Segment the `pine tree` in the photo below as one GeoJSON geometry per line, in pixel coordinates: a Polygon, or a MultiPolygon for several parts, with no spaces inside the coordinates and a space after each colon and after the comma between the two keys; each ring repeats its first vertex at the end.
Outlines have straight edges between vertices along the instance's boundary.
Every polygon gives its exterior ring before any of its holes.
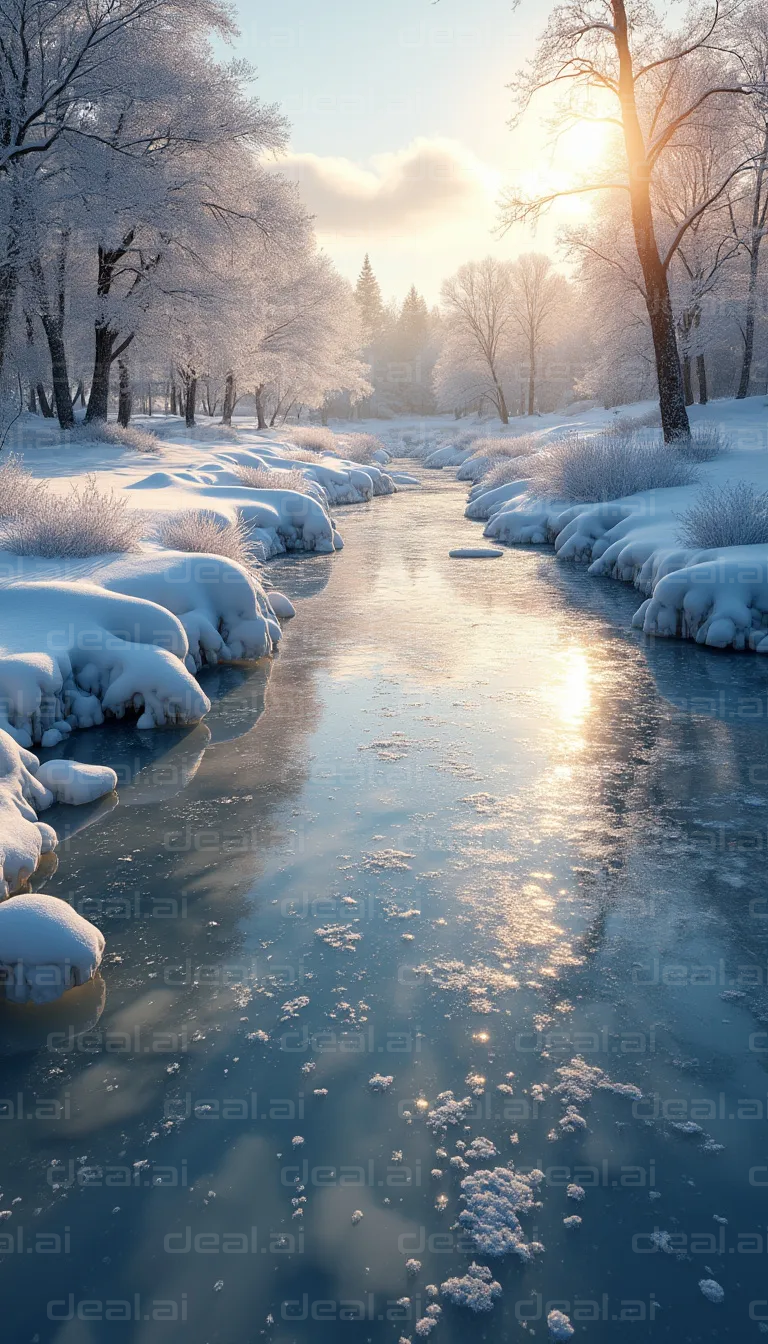
{"type": "Polygon", "coordinates": [[[399,318],[399,332],[404,358],[409,359],[416,358],[421,352],[428,338],[429,314],[425,300],[418,293],[413,283],[403,303],[399,318]]]}
{"type": "Polygon", "coordinates": [[[355,296],[360,312],[366,346],[371,346],[380,334],[384,325],[384,309],[380,287],[373,271],[368,253],[366,253],[361,271],[355,289],[355,296]]]}

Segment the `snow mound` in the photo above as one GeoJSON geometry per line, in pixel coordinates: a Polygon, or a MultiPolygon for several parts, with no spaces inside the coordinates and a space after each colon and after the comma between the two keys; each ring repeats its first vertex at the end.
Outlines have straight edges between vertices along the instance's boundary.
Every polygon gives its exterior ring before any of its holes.
{"type": "Polygon", "coordinates": [[[665,575],[655,584],[653,594],[635,614],[633,625],[648,634],[692,639],[700,644],[716,648],[750,649],[768,654],[768,547],[729,548],[706,562],[686,566],[665,575]]]}
{"type": "Polygon", "coordinates": [[[52,793],[57,802],[72,805],[80,805],[89,803],[117,789],[117,775],[115,771],[107,767],[79,763],[66,759],[56,759],[44,763],[37,771],[37,780],[52,793]]]}
{"type": "Polygon", "coordinates": [[[282,634],[276,615],[259,581],[235,562],[213,555],[160,551],[82,562],[76,579],[60,577],[68,571],[64,562],[14,560],[22,579],[0,587],[0,725],[26,748],[37,742],[54,746],[72,729],[102,724],[105,715],[140,714],[139,727],[198,721],[211,706],[192,674],[204,666],[239,659],[257,660],[272,653],[282,634]]]}
{"type": "Polygon", "coordinates": [[[472,456],[473,450],[472,445],[461,447],[450,444],[439,448],[431,453],[425,459],[423,463],[425,468],[434,469],[441,469],[445,467],[457,467],[461,465],[472,456]]]}
{"type": "Polygon", "coordinates": [[[493,1279],[491,1270],[472,1261],[465,1276],[448,1279],[440,1285],[440,1293],[455,1305],[464,1306],[476,1313],[488,1312],[492,1310],[494,1301],[502,1295],[501,1285],[493,1279]]]}
{"type": "Polygon", "coordinates": [[[490,1170],[481,1170],[464,1178],[460,1186],[466,1206],[459,1216],[459,1223],[470,1233],[477,1251],[496,1258],[512,1253],[525,1262],[531,1261],[535,1253],[542,1249],[538,1243],[526,1243],[518,1214],[527,1211],[533,1206],[538,1182],[532,1175],[526,1176],[515,1173],[513,1169],[501,1166],[490,1170]]]}
{"type": "Polygon", "coordinates": [[[14,739],[0,729],[0,895],[4,896],[21,885],[35,870],[42,854],[54,850],[57,836],[51,827],[37,821],[37,812],[49,807],[53,801],[52,793],[35,777],[39,762],[36,757],[19,746],[14,739]]]}
{"type": "MultiPolygon", "coordinates": [[[[330,517],[324,495],[315,496],[288,489],[254,490],[240,482],[235,470],[239,457],[253,457],[253,465],[271,468],[271,462],[257,460],[254,454],[232,454],[229,467],[222,462],[213,465],[213,470],[201,469],[197,472],[157,473],[127,486],[126,490],[141,491],[141,509],[164,513],[187,508],[203,508],[233,524],[239,516],[251,529],[255,539],[262,543],[265,559],[288,552],[299,551],[330,555],[344,545],[330,517]]],[[[348,502],[363,502],[360,497],[348,502]]]]}
{"type": "Polygon", "coordinates": [[[519,480],[489,489],[483,489],[479,487],[470,492],[469,502],[465,510],[465,517],[477,521],[487,521],[507,504],[525,494],[528,487],[528,480],[519,480]]]}
{"type": "Polygon", "coordinates": [[[103,934],[62,900],[46,895],[21,895],[0,904],[0,978],[6,998],[19,1002],[45,1003],[57,998],[69,988],[84,983],[94,975],[101,961],[105,944],[103,934]]]}

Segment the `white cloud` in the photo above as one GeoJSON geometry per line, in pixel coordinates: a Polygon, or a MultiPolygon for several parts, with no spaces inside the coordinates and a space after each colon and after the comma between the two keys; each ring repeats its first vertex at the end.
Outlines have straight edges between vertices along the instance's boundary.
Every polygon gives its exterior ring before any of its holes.
{"type": "Polygon", "coordinates": [[[320,235],[394,237],[405,233],[426,233],[447,227],[453,229],[460,220],[490,221],[501,184],[501,175],[459,143],[448,139],[419,137],[400,150],[373,157],[367,169],[346,158],[290,152],[276,163],[274,168],[298,184],[306,207],[316,218],[316,227],[320,235]]]}

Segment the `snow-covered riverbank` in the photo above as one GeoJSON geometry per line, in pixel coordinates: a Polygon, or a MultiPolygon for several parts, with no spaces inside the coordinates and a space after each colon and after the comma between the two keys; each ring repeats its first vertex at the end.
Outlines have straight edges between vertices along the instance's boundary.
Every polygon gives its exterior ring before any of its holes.
{"type": "MultiPolygon", "coordinates": [[[[55,528],[58,499],[77,521],[77,507],[93,484],[100,493],[95,501],[119,500],[122,516],[131,515],[131,550],[94,555],[87,535],[55,554],[46,536],[42,549],[25,535],[31,514],[0,499],[0,744],[9,762],[0,776],[0,798],[5,840],[0,849],[0,883],[13,890],[34,870],[42,852],[57,842],[52,828],[36,823],[34,810],[52,801],[35,784],[36,761],[31,747],[55,748],[74,730],[101,724],[106,717],[135,716],[141,729],[200,720],[211,707],[195,676],[201,668],[223,662],[260,660],[276,652],[283,622],[294,614],[293,606],[278,592],[268,591],[261,563],[286,552],[332,555],[344,546],[331,509],[395,493],[396,483],[381,464],[387,453],[370,454],[381,461],[354,462],[344,455],[347,439],[325,434],[337,453],[300,451],[283,435],[259,433],[247,420],[233,430],[211,424],[188,432],[179,420],[161,417],[140,424],[123,443],[96,438],[84,428],[64,437],[53,423],[26,414],[17,424],[5,448],[54,502],[46,526],[55,528]],[[240,529],[254,563],[246,564],[202,545],[193,532],[202,516],[221,528],[240,529]],[[188,543],[183,550],[163,544],[163,525],[187,518],[188,543]]],[[[34,481],[21,478],[30,509],[38,497],[34,481]]]]}
{"type": "MultiPolygon", "coordinates": [[[[690,484],[647,490],[598,503],[540,498],[532,491],[523,466],[519,478],[488,491],[481,480],[471,491],[465,516],[485,523],[484,536],[507,545],[553,545],[559,558],[587,564],[591,574],[634,584],[644,597],[633,623],[650,635],[693,639],[710,647],[768,651],[768,544],[697,547],[681,543],[682,519],[709,486],[718,491],[744,482],[759,492],[768,491],[768,405],[762,397],[741,402],[725,401],[691,409],[693,424],[716,426],[726,439],[726,451],[715,460],[696,464],[690,484]]],[[[586,412],[577,425],[551,424],[540,431],[541,448],[567,432],[598,433],[604,429],[606,412],[586,412]]],[[[638,415],[651,407],[619,408],[638,415]]]]}

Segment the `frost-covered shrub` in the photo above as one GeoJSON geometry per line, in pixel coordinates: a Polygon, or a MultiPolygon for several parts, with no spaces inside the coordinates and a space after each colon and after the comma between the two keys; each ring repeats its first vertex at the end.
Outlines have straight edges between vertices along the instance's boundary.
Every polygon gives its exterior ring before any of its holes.
{"type": "Polygon", "coordinates": [[[34,496],[20,512],[0,524],[0,543],[3,549],[18,555],[48,558],[78,558],[138,550],[142,532],[142,520],[139,513],[131,510],[126,501],[112,491],[104,492],[98,489],[94,478],[90,476],[84,486],[73,486],[66,496],[54,495],[39,481],[34,496]]]}
{"type": "Polygon", "coordinates": [[[528,457],[501,460],[491,467],[482,480],[482,488],[489,491],[511,482],[523,479],[528,475],[531,469],[528,457]]]}
{"type": "Polygon", "coordinates": [[[530,475],[530,490],[535,494],[576,502],[603,502],[618,499],[641,491],[687,485],[696,480],[694,468],[675,449],[663,444],[649,441],[639,435],[614,433],[591,436],[570,435],[551,444],[533,459],[530,475]]]}
{"type": "Polygon", "coordinates": [[[250,488],[261,490],[289,490],[306,494],[313,494],[313,486],[299,469],[277,469],[259,468],[244,464],[236,467],[236,473],[243,484],[250,488]]]}
{"type": "Polygon", "coordinates": [[[365,465],[372,462],[374,453],[385,453],[387,460],[389,455],[385,446],[381,439],[372,434],[364,433],[353,433],[345,436],[343,443],[337,443],[334,451],[341,454],[349,460],[365,465]]]}
{"type": "Polygon", "coordinates": [[[124,428],[117,424],[96,421],[88,425],[84,425],[76,431],[77,438],[90,442],[104,442],[125,449],[147,454],[158,454],[161,450],[161,442],[155,434],[133,425],[124,428]]]}
{"type": "Polygon", "coordinates": [[[295,447],[292,443],[284,445],[288,451],[286,456],[292,461],[304,462],[308,464],[317,465],[318,459],[318,453],[304,449],[295,447]]]}
{"type": "Polygon", "coordinates": [[[662,423],[660,409],[657,405],[650,411],[638,416],[618,416],[605,432],[613,435],[626,435],[644,429],[661,428],[662,423]]]}
{"type": "Polygon", "coordinates": [[[693,428],[690,441],[682,441],[677,449],[686,460],[696,462],[708,462],[716,459],[730,452],[730,445],[728,439],[718,426],[711,424],[703,424],[693,428]]]}
{"type": "Polygon", "coordinates": [[[472,458],[485,457],[495,460],[528,456],[537,450],[541,442],[532,435],[520,435],[515,437],[485,437],[474,440],[472,447],[472,458]]]}
{"type": "Polygon", "coordinates": [[[304,426],[291,429],[289,442],[303,448],[319,453],[337,453],[337,442],[336,437],[330,429],[324,426],[304,426]]]}
{"type": "Polygon", "coordinates": [[[682,545],[704,549],[768,543],[768,492],[758,492],[751,483],[741,481],[719,487],[708,485],[703,488],[691,506],[679,519],[679,538],[682,545]]]}
{"type": "Polygon", "coordinates": [[[256,568],[259,551],[252,540],[249,528],[239,516],[234,523],[208,510],[183,510],[162,520],[157,529],[157,538],[161,545],[171,550],[218,555],[236,562],[247,568],[256,568]]]}
{"type": "MultiPolygon", "coordinates": [[[[483,480],[501,463],[529,456],[540,448],[539,441],[531,435],[523,435],[516,437],[487,437],[474,440],[472,454],[457,470],[457,479],[476,483],[483,480]]],[[[517,479],[516,475],[505,479],[517,479]]]]}
{"type": "Polygon", "coordinates": [[[20,459],[15,454],[10,454],[0,462],[0,518],[8,518],[26,512],[42,484],[23,467],[20,459]]]}

